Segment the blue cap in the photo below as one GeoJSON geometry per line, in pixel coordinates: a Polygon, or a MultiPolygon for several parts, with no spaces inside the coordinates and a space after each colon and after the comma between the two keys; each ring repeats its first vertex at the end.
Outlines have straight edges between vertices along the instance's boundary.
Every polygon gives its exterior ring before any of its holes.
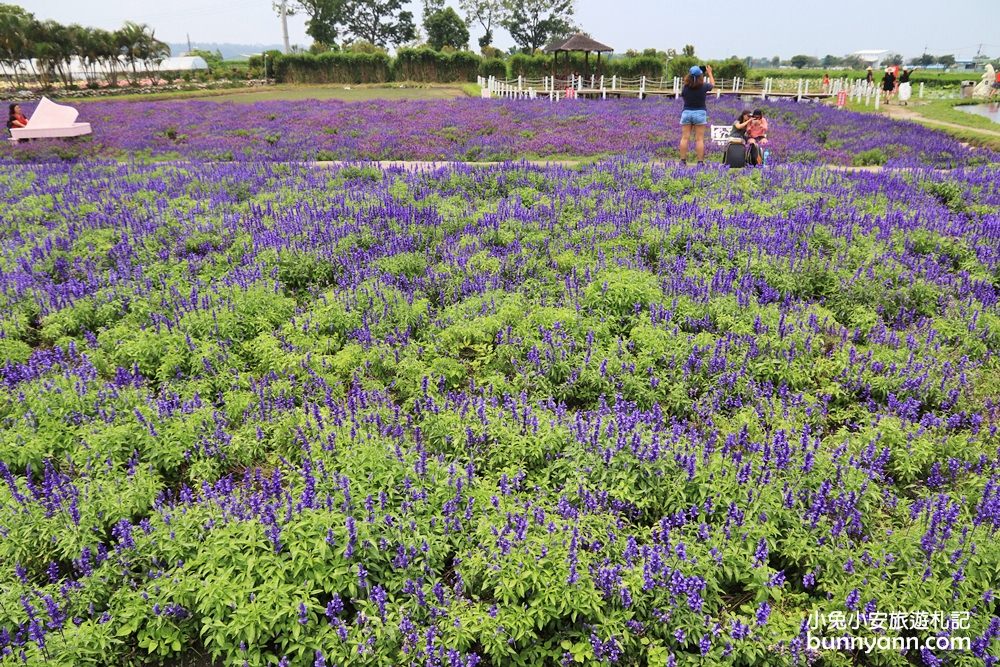
{"type": "Polygon", "coordinates": [[[704,75],[700,67],[696,65],[691,67],[689,71],[689,74],[696,77],[704,75]]]}

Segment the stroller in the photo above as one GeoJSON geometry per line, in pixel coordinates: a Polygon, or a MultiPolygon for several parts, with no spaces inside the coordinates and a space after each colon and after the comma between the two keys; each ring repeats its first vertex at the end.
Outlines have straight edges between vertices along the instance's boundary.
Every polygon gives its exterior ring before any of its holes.
{"type": "Polygon", "coordinates": [[[723,154],[722,162],[730,168],[744,168],[747,163],[747,150],[742,139],[738,137],[730,137],[729,141],[726,145],[723,154]]]}

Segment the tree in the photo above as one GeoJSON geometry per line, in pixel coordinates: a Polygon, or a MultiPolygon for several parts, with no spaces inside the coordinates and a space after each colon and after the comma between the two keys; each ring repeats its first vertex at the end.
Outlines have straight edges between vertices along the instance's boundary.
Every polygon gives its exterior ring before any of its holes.
{"type": "Polygon", "coordinates": [[[864,70],[869,64],[857,55],[848,55],[843,58],[843,65],[848,68],[854,70],[864,70]]]}
{"type": "Polygon", "coordinates": [[[891,53],[883,59],[883,63],[887,65],[903,65],[904,59],[902,55],[898,53],[891,53]]]}
{"type": "Polygon", "coordinates": [[[433,14],[444,9],[445,8],[445,4],[444,0],[423,0],[423,13],[424,21],[433,14]]]}
{"type": "Polygon", "coordinates": [[[781,62],[781,60],[779,56],[773,56],[771,59],[771,66],[776,68],[780,66],[781,62]]]}
{"type": "Polygon", "coordinates": [[[695,49],[694,45],[686,44],[682,50],[682,55],[685,56],[691,57],[695,56],[695,49]]]}
{"type": "Polygon", "coordinates": [[[415,39],[416,29],[411,12],[403,10],[404,0],[344,0],[342,14],[344,27],[347,33],[355,38],[365,40],[381,47],[400,44],[415,39]]]}
{"type": "Polygon", "coordinates": [[[954,65],[956,61],[954,55],[949,54],[940,56],[936,58],[937,63],[942,65],[946,68],[950,68],[954,65]]]}
{"type": "Polygon", "coordinates": [[[0,64],[6,76],[16,82],[20,83],[20,62],[29,57],[29,34],[35,21],[34,16],[17,6],[4,4],[0,4],[0,64]]]}
{"type": "Polygon", "coordinates": [[[119,51],[132,71],[133,83],[137,81],[140,63],[143,67],[145,75],[149,76],[149,64],[157,64],[170,54],[169,45],[155,38],[154,31],[147,25],[127,21],[122,28],[114,33],[115,41],[119,51]]]}
{"type": "Polygon", "coordinates": [[[515,43],[526,53],[532,53],[546,44],[554,38],[567,34],[572,28],[571,20],[574,10],[573,0],[502,0],[503,14],[500,23],[510,34],[515,43]]]}
{"type": "Polygon", "coordinates": [[[203,49],[193,49],[188,55],[201,57],[206,63],[210,70],[220,67],[222,64],[224,59],[220,51],[217,50],[213,52],[203,49]]]}
{"type": "Polygon", "coordinates": [[[297,8],[302,10],[307,15],[306,28],[306,33],[316,42],[323,44],[335,44],[338,38],[344,21],[344,12],[345,0],[297,0],[297,8]]]}
{"type": "Polygon", "coordinates": [[[428,42],[432,49],[439,51],[446,47],[462,50],[467,48],[469,39],[469,31],[465,23],[450,6],[433,13],[425,19],[424,26],[427,32],[428,42]]]}
{"type": "Polygon", "coordinates": [[[798,69],[802,69],[808,64],[810,60],[810,56],[800,54],[793,56],[790,60],[790,64],[794,67],[798,69]]]}
{"type": "Polygon", "coordinates": [[[830,53],[823,58],[821,62],[823,67],[833,67],[841,65],[843,61],[840,57],[835,56],[830,53]]]}
{"type": "Polygon", "coordinates": [[[484,34],[478,41],[481,50],[491,45],[493,40],[493,26],[498,20],[502,12],[502,0],[460,0],[460,6],[466,16],[466,21],[470,24],[474,22],[479,24],[484,29],[484,34]]]}
{"type": "Polygon", "coordinates": [[[75,50],[75,27],[72,29],[53,20],[36,21],[29,25],[28,39],[29,49],[28,57],[34,57],[36,64],[36,74],[44,86],[50,86],[57,76],[66,86],[72,83],[69,71],[69,64],[75,50]]]}

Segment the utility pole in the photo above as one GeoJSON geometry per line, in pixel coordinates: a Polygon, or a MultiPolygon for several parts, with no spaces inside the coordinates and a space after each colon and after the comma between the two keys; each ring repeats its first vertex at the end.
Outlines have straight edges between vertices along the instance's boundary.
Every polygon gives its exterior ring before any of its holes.
{"type": "Polygon", "coordinates": [[[186,34],[187,39],[188,53],[192,52],[192,47],[189,33],[186,34]]]}
{"type": "Polygon", "coordinates": [[[280,5],[280,16],[282,25],[283,43],[284,53],[287,54],[290,52],[290,48],[288,31],[287,20],[287,0],[281,0],[280,5]]]}

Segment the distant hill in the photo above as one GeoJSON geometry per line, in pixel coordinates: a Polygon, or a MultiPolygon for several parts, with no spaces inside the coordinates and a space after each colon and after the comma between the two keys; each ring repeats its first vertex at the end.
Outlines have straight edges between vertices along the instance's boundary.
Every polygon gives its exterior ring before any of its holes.
{"type": "MultiPolygon", "coordinates": [[[[191,48],[207,50],[214,52],[218,50],[226,60],[235,60],[244,59],[245,54],[256,54],[273,49],[282,50],[282,44],[242,44],[220,43],[191,42],[191,48]]],[[[171,55],[178,56],[187,51],[189,46],[185,43],[170,43],[171,55]]]]}

